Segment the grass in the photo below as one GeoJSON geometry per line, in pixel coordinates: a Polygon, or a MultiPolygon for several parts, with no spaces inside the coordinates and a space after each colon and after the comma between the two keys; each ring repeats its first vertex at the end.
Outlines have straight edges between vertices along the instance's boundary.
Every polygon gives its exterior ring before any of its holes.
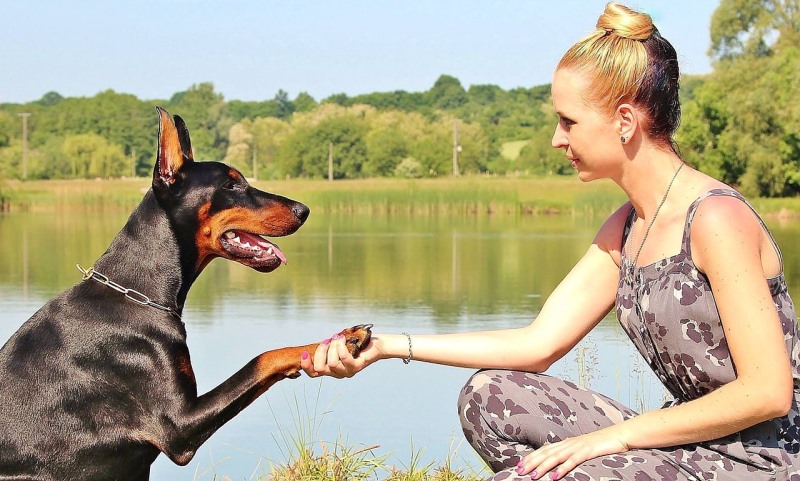
{"type": "Polygon", "coordinates": [[[388,463],[389,455],[379,453],[379,445],[357,447],[340,436],[335,442],[320,441],[319,430],[327,412],[319,413],[319,392],[318,390],[315,403],[310,405],[307,398],[299,400],[296,396],[290,405],[292,424],[291,430],[284,430],[273,410],[273,417],[280,430],[275,442],[281,449],[285,462],[278,464],[269,461],[269,471],[258,478],[259,481],[356,481],[373,480],[396,481],[478,481],[486,478],[488,471],[470,468],[454,469],[450,463],[455,453],[451,446],[451,453],[441,465],[421,463],[422,450],[415,449],[412,442],[411,458],[408,464],[398,467],[388,463]]]}
{"type": "MultiPolygon", "coordinates": [[[[317,211],[360,214],[400,214],[404,213],[425,215],[448,214],[513,214],[518,215],[608,213],[624,199],[619,189],[609,183],[583,184],[573,177],[552,177],[528,178],[485,176],[465,176],[458,178],[419,179],[414,180],[389,178],[333,181],[295,179],[291,180],[253,182],[257,187],[299,199],[317,211]]],[[[94,180],[6,181],[3,192],[7,199],[4,209],[16,211],[37,211],[67,208],[92,210],[113,209],[129,209],[139,201],[149,185],[149,178],[94,180]]]]}
{"type": "MultiPolygon", "coordinates": [[[[374,215],[411,214],[416,215],[596,215],[607,216],[626,199],[622,191],[610,181],[583,183],[573,176],[513,177],[480,175],[455,178],[413,179],[384,178],[334,181],[300,179],[252,182],[257,187],[301,200],[317,212],[374,215]]],[[[109,180],[85,180],[5,181],[0,192],[0,211],[55,211],[61,209],[78,209],[90,211],[129,210],[139,202],[151,183],[147,177],[109,180]]],[[[768,217],[792,219],[800,217],[800,197],[787,198],[755,198],[750,201],[761,214],[768,217]]]]}
{"type": "Polygon", "coordinates": [[[523,147],[530,142],[530,139],[526,140],[522,140],[506,142],[501,145],[500,152],[503,157],[511,160],[515,160],[518,158],[523,147]]]}

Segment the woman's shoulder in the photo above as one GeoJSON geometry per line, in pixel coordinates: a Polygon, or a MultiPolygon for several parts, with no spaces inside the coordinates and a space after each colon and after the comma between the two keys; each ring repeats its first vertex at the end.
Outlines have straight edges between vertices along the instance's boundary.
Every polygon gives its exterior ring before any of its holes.
{"type": "Polygon", "coordinates": [[[614,211],[603,223],[595,237],[594,243],[604,251],[612,255],[619,264],[619,252],[621,251],[623,234],[633,208],[631,202],[627,201],[614,211]]]}

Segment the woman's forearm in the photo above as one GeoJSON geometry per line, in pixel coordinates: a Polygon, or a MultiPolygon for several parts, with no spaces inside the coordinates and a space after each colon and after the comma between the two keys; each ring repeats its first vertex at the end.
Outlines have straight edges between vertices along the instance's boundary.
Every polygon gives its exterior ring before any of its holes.
{"type": "Polygon", "coordinates": [[[764,421],[785,415],[790,404],[788,400],[779,398],[768,389],[756,386],[754,381],[750,386],[740,380],[736,380],[702,397],[673,407],[651,411],[635,417],[607,429],[630,449],[658,448],[703,442],[727,436],[764,421]]]}
{"type": "Polygon", "coordinates": [[[464,333],[425,335],[410,333],[410,339],[404,334],[379,334],[374,337],[384,358],[395,358],[406,359],[410,356],[412,360],[428,362],[456,367],[475,368],[492,368],[522,370],[534,372],[541,372],[547,369],[554,360],[554,353],[540,345],[532,337],[527,328],[464,333]]]}

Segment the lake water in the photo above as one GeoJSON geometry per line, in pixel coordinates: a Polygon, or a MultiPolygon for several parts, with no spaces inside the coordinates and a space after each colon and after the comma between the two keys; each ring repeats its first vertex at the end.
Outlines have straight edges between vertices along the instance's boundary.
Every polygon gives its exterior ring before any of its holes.
{"type": "MultiPolygon", "coordinates": [[[[452,218],[431,216],[327,216],[313,213],[306,225],[294,236],[278,240],[290,263],[270,274],[259,274],[240,265],[214,260],[192,289],[183,315],[200,393],[213,388],[260,352],[277,347],[319,341],[349,325],[371,321],[378,332],[442,333],[516,327],[530,323],[546,297],[586,249],[602,219],[564,216],[541,217],[481,216],[452,218]]],[[[178,467],[162,456],[153,466],[153,480],[250,480],[269,471],[270,463],[283,464],[292,455],[296,438],[312,440],[315,453],[334,451],[337,440],[351,450],[375,445],[373,452],[401,468],[409,466],[417,454],[422,465],[450,457],[453,466],[480,469],[481,463],[462,439],[455,408],[457,392],[473,371],[387,359],[348,380],[298,378],[280,382],[210,438],[187,467],[178,467]]],[[[128,213],[63,213],[0,214],[0,343],[49,298],[80,280],[75,263],[90,267],[124,223],[128,213]]],[[[589,385],[636,408],[660,406],[663,393],[612,317],[607,319],[552,369],[552,373],[589,385]]],[[[784,251],[791,294],[800,300],[800,224],[769,224],[784,251]]],[[[146,286],[134,286],[146,294],[146,286]]]]}

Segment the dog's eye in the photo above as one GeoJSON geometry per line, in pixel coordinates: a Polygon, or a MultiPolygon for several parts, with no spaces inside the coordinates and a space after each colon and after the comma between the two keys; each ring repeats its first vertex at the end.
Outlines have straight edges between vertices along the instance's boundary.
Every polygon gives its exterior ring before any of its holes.
{"type": "Polygon", "coordinates": [[[237,187],[237,183],[235,180],[231,179],[226,182],[222,185],[222,188],[228,190],[235,190],[238,186],[237,187]]]}

